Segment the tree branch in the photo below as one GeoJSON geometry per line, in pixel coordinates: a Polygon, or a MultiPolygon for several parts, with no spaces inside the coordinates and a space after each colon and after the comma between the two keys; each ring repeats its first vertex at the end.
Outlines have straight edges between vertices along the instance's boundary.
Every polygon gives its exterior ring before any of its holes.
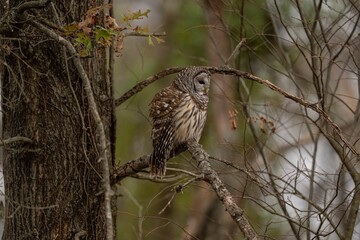
{"type": "Polygon", "coordinates": [[[161,33],[147,33],[131,32],[127,32],[129,33],[124,33],[124,37],[134,36],[139,37],[150,37],[154,36],[155,37],[159,37],[166,36],[166,33],[165,32],[161,33]]]}
{"type": "Polygon", "coordinates": [[[197,161],[198,167],[201,172],[204,176],[204,179],[210,184],[220,200],[223,204],[226,210],[237,224],[240,229],[244,235],[246,239],[251,239],[253,240],[258,239],[257,235],[255,231],[244,215],[244,211],[239,207],[238,207],[230,193],[227,189],[215,170],[213,170],[209,162],[208,155],[202,148],[203,147],[194,140],[188,142],[188,149],[192,156],[197,161]]]}
{"type": "Polygon", "coordinates": [[[154,75],[149,77],[143,81],[137,84],[131,89],[125,93],[119,98],[115,100],[115,106],[119,106],[120,105],[131,97],[144,89],[145,87],[159,79],[171,74],[177,73],[186,68],[187,67],[174,67],[172,68],[168,68],[162,71],[161,71],[154,75]]]}
{"type": "Polygon", "coordinates": [[[22,3],[22,4],[15,8],[16,14],[21,14],[25,12],[27,10],[37,8],[43,8],[47,6],[51,1],[52,0],[42,0],[38,1],[30,1],[22,3]]]}
{"type": "Polygon", "coordinates": [[[2,34],[6,35],[9,33],[13,33],[14,31],[10,24],[10,23],[16,25],[16,24],[20,24],[21,25],[24,20],[25,18],[26,20],[26,14],[24,14],[24,12],[30,9],[39,8],[44,8],[52,1],[50,0],[41,0],[37,1],[31,1],[25,2],[13,8],[9,11],[5,11],[6,14],[3,15],[0,21],[0,34],[2,34]]]}
{"type": "Polygon", "coordinates": [[[17,136],[3,140],[0,140],[0,146],[8,145],[14,143],[19,142],[30,143],[34,142],[30,139],[25,137],[20,136],[17,136]]]}
{"type": "Polygon", "coordinates": [[[135,160],[130,161],[114,170],[114,172],[111,177],[111,184],[113,185],[119,182],[126,177],[130,176],[141,171],[143,170],[141,169],[147,168],[149,165],[148,160],[149,162],[149,156],[145,155],[135,160]]]}

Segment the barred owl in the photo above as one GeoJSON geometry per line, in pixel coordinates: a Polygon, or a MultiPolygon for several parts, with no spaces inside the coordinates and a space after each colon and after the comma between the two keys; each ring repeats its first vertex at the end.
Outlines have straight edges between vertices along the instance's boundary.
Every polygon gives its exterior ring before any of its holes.
{"type": "Polygon", "coordinates": [[[161,177],[165,175],[166,167],[166,161],[175,155],[185,150],[186,142],[191,139],[195,139],[198,143],[206,120],[206,112],[209,98],[208,93],[210,85],[210,72],[204,68],[198,67],[189,67],[179,73],[171,85],[165,88],[156,94],[150,104],[150,115],[152,122],[152,131],[153,151],[150,157],[150,170],[152,175],[161,177]]]}

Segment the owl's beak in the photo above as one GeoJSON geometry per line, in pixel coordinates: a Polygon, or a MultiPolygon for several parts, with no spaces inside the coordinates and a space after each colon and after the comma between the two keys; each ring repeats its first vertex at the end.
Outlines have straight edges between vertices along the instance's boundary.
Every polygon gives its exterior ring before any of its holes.
{"type": "Polygon", "coordinates": [[[205,94],[208,95],[208,93],[210,89],[211,88],[207,87],[205,89],[205,94]]]}

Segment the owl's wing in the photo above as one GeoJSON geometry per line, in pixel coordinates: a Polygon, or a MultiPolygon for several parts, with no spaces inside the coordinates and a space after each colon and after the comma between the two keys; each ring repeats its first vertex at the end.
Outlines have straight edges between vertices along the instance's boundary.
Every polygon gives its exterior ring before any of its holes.
{"type": "Polygon", "coordinates": [[[183,93],[179,90],[178,90],[171,86],[165,88],[156,94],[150,104],[151,105],[150,110],[150,116],[152,120],[153,124],[154,123],[158,120],[165,120],[166,117],[171,117],[172,112],[176,109],[182,99],[182,97],[183,93]]]}
{"type": "Polygon", "coordinates": [[[182,100],[184,93],[178,90],[171,86],[169,86],[156,94],[150,104],[150,116],[153,124],[152,131],[152,137],[153,141],[154,153],[157,158],[167,160],[170,156],[173,146],[174,129],[173,122],[174,113],[177,108],[182,100]]]}

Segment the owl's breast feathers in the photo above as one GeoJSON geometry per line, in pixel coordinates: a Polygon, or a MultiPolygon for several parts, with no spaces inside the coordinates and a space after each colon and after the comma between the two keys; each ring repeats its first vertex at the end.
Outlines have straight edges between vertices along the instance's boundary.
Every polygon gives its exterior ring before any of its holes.
{"type": "Polygon", "coordinates": [[[199,141],[206,117],[206,109],[201,109],[198,105],[189,94],[186,94],[183,99],[179,104],[178,108],[174,111],[173,122],[173,126],[176,132],[174,137],[176,142],[179,144],[183,143],[191,139],[196,139],[194,140],[199,141]]]}
{"type": "Polygon", "coordinates": [[[207,97],[203,99],[195,99],[189,94],[170,86],[169,86],[156,94],[152,102],[151,101],[150,115],[153,124],[152,139],[156,139],[165,135],[169,136],[171,130],[171,138],[173,138],[175,145],[182,143],[192,138],[196,139],[196,141],[199,141],[206,117],[207,97]]]}

